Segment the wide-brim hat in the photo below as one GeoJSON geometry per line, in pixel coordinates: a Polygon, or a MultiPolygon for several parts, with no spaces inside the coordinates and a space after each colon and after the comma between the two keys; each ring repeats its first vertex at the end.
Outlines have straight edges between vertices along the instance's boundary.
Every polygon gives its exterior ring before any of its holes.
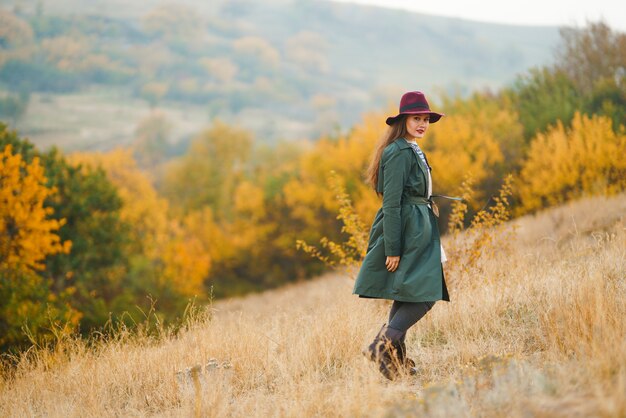
{"type": "Polygon", "coordinates": [[[418,91],[414,91],[412,92],[408,92],[403,95],[400,102],[398,115],[392,117],[388,117],[386,120],[387,125],[393,125],[402,115],[425,114],[430,114],[430,123],[436,123],[445,114],[432,111],[431,110],[424,94],[418,91]]]}

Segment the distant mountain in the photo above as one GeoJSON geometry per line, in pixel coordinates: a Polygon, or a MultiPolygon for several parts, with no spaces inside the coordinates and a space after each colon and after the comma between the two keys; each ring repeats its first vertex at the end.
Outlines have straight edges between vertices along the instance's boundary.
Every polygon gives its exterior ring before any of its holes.
{"type": "Polygon", "coordinates": [[[489,88],[496,89],[514,80],[515,76],[531,67],[550,63],[559,36],[557,27],[526,27],[481,23],[368,6],[312,0],[190,0],[167,3],[155,0],[128,1],[116,0],[73,0],[49,2],[38,0],[0,0],[0,7],[31,26],[38,49],[29,56],[12,53],[17,47],[0,41],[0,85],[9,90],[26,89],[32,92],[43,91],[61,94],[100,87],[125,89],[133,96],[153,103],[184,103],[206,107],[210,116],[234,121],[250,114],[250,126],[260,136],[269,140],[284,136],[315,137],[355,123],[363,112],[395,102],[399,93],[411,89],[422,89],[432,94],[442,92],[466,94],[476,89],[489,88]]]}

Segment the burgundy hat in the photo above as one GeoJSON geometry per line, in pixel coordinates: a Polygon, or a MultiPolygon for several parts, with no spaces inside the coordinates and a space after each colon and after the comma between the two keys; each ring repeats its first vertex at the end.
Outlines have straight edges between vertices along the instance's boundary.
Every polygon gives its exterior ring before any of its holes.
{"type": "Polygon", "coordinates": [[[436,123],[444,114],[431,111],[428,103],[423,93],[418,91],[413,92],[408,92],[403,95],[400,102],[399,110],[399,114],[393,117],[388,117],[386,120],[387,125],[391,125],[397,121],[402,115],[413,114],[430,114],[430,123],[436,123]]]}

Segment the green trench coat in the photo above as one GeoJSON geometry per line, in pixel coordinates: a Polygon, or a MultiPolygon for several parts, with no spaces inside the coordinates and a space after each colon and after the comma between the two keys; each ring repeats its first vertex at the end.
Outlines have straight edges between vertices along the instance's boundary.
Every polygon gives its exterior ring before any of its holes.
{"type": "Polygon", "coordinates": [[[383,194],[383,202],[375,217],[370,232],[368,247],[366,255],[356,280],[353,293],[362,297],[379,298],[409,302],[419,302],[443,300],[450,301],[445,282],[441,260],[440,236],[436,219],[426,199],[428,185],[427,168],[404,138],[399,138],[385,148],[381,158],[377,191],[383,194]],[[387,270],[385,263],[387,256],[401,256],[400,262],[396,271],[392,273],[387,270]]]}

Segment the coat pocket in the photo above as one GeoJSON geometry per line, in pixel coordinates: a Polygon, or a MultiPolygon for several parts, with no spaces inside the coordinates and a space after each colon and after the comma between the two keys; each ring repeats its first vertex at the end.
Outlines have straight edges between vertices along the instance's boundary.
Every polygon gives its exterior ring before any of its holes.
{"type": "Polygon", "coordinates": [[[397,270],[392,274],[392,286],[391,288],[393,293],[395,294],[400,292],[402,288],[404,280],[406,274],[405,271],[397,270]]]}
{"type": "Polygon", "coordinates": [[[430,246],[433,239],[433,233],[432,226],[427,217],[419,216],[419,213],[412,221],[408,223],[405,236],[407,237],[404,244],[405,251],[403,255],[414,256],[421,254],[428,246],[430,246]]]}

